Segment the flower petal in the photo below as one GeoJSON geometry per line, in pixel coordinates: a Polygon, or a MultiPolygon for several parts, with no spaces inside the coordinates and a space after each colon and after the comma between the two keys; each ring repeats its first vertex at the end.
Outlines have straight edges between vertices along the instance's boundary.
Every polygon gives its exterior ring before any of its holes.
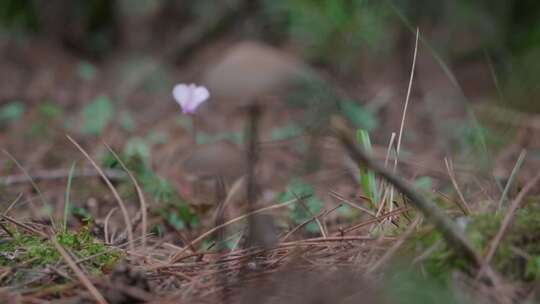
{"type": "Polygon", "coordinates": [[[180,104],[182,106],[183,103],[188,100],[189,96],[189,88],[187,85],[183,84],[177,84],[173,89],[173,97],[175,98],[176,102],[180,104]]]}
{"type": "Polygon", "coordinates": [[[210,95],[208,90],[203,86],[198,86],[192,83],[188,85],[184,84],[180,84],[176,85],[173,89],[173,95],[176,101],[181,107],[183,113],[194,113],[197,107],[209,98],[210,95]]]}

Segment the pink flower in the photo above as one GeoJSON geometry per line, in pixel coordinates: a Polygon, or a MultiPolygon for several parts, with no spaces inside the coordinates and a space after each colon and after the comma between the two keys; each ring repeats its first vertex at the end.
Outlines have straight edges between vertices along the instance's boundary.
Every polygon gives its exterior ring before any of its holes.
{"type": "Polygon", "coordinates": [[[182,108],[182,112],[186,114],[190,114],[195,113],[196,108],[208,99],[210,96],[209,92],[207,88],[203,86],[198,86],[194,84],[179,84],[174,87],[172,92],[173,96],[176,101],[182,108]]]}

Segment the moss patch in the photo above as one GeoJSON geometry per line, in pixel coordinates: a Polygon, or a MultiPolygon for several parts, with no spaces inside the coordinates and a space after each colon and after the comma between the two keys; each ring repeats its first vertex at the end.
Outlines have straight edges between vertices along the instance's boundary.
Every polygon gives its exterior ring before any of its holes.
{"type": "MultiPolygon", "coordinates": [[[[540,232],[540,202],[531,200],[521,209],[516,212],[513,223],[498,247],[492,262],[492,266],[507,277],[516,280],[531,281],[540,279],[540,232]]],[[[449,249],[443,240],[439,232],[432,228],[426,227],[413,238],[406,247],[413,255],[418,256],[430,248],[432,252],[422,263],[427,273],[435,277],[445,277],[454,269],[467,270],[468,266],[466,262],[458,258],[453,251],[449,249]]],[[[500,228],[505,213],[497,214],[489,213],[471,216],[468,220],[466,228],[466,234],[478,251],[484,255],[488,249],[489,244],[500,228]]]]}
{"type": "MultiPolygon", "coordinates": [[[[50,240],[43,239],[37,236],[24,234],[18,232],[14,232],[13,237],[2,240],[0,244],[0,265],[10,267],[21,266],[35,269],[58,263],[62,258],[50,240]]],[[[113,266],[120,256],[120,251],[109,248],[102,242],[92,236],[86,227],[77,232],[59,232],[56,236],[58,242],[78,259],[86,259],[83,263],[85,269],[94,275],[101,274],[105,270],[113,266]]]]}

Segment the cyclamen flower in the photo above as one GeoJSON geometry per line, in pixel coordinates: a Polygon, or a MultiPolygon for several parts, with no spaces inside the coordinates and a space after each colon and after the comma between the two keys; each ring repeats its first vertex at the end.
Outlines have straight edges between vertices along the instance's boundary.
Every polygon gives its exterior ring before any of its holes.
{"type": "Polygon", "coordinates": [[[203,86],[198,86],[193,83],[188,85],[186,84],[179,84],[174,87],[172,92],[173,96],[176,101],[181,107],[184,114],[191,114],[195,113],[196,108],[204,102],[211,96],[207,88],[203,86]]]}

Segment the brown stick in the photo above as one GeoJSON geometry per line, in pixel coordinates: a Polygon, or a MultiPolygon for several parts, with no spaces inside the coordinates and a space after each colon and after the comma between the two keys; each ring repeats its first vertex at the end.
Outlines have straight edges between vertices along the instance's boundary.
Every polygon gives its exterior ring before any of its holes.
{"type": "MultiPolygon", "coordinates": [[[[35,182],[41,181],[54,180],[62,180],[68,177],[70,169],[68,168],[60,168],[62,169],[44,170],[39,170],[34,172],[30,172],[29,174],[35,182]]],[[[24,183],[28,183],[29,181],[27,176],[23,174],[14,174],[16,175],[11,175],[0,177],[0,185],[8,186],[16,184],[24,183]]],[[[99,176],[99,174],[95,169],[91,168],[82,168],[84,169],[74,171],[73,178],[82,177],[92,177],[99,176]]],[[[111,169],[105,169],[104,172],[107,177],[111,180],[120,180],[125,178],[127,174],[125,174],[119,170],[111,169]]]]}

